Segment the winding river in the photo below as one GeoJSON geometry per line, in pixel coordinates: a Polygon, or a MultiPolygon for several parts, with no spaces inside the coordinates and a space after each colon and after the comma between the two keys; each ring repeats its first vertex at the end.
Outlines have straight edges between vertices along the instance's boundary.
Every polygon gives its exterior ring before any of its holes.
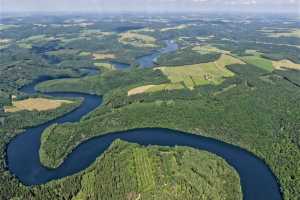
{"type": "MultiPolygon", "coordinates": [[[[157,60],[162,54],[169,53],[176,51],[178,48],[178,44],[173,40],[165,40],[164,43],[165,43],[165,47],[162,47],[164,48],[151,52],[153,53],[136,58],[136,60],[140,67],[145,68],[147,68],[154,67],[157,60]]],[[[130,67],[130,64],[123,63],[115,61],[112,61],[109,63],[113,64],[116,68],[121,70],[126,69],[130,67]]]]}
{"type": "MultiPolygon", "coordinates": [[[[153,128],[140,129],[108,134],[103,136],[99,136],[86,141],[77,146],[74,150],[65,160],[60,167],[53,169],[49,169],[43,166],[40,162],[39,156],[40,140],[43,130],[54,123],[62,124],[68,122],[77,122],[82,117],[100,105],[102,101],[99,96],[79,93],[44,93],[47,95],[55,97],[80,97],[85,98],[83,102],[78,108],[63,116],[32,128],[28,128],[22,133],[13,139],[7,146],[7,158],[9,170],[23,183],[29,186],[41,184],[57,179],[72,175],[85,169],[93,163],[97,157],[101,155],[110,145],[115,139],[119,139],[144,145],[179,146],[186,146],[211,152],[225,159],[231,166],[235,168],[240,177],[243,195],[244,200],[281,200],[280,188],[275,177],[267,165],[261,160],[251,153],[236,146],[219,141],[214,139],[182,132],[167,129],[153,128]]],[[[37,93],[34,88],[38,83],[51,79],[51,77],[42,77],[31,83],[21,88],[20,91],[30,94],[37,93]]],[[[154,57],[150,56],[148,62],[152,62],[154,57]]],[[[94,74],[93,70],[90,74],[94,74]]]]}
{"type": "Polygon", "coordinates": [[[140,66],[144,68],[154,67],[155,63],[160,56],[161,54],[170,53],[176,51],[178,49],[178,45],[175,41],[171,40],[168,40],[164,41],[165,45],[167,45],[163,48],[148,55],[137,58],[137,61],[140,66]]]}

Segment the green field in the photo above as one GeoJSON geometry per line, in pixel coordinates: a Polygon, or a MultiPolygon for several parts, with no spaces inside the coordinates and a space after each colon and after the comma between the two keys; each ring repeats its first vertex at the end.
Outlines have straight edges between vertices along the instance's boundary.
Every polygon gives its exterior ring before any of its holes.
{"type": "Polygon", "coordinates": [[[254,56],[245,56],[240,59],[244,60],[247,63],[251,64],[260,68],[269,72],[273,71],[273,68],[272,61],[268,59],[263,58],[258,55],[254,56]]]}
{"type": "Polygon", "coordinates": [[[243,64],[243,62],[233,57],[228,55],[222,54],[220,58],[214,62],[200,64],[192,65],[181,66],[171,67],[162,67],[156,68],[163,72],[168,78],[172,83],[183,83],[188,88],[193,89],[198,86],[202,85],[211,84],[219,84],[223,82],[226,78],[234,76],[234,73],[227,69],[226,66],[234,64],[243,64]]]}

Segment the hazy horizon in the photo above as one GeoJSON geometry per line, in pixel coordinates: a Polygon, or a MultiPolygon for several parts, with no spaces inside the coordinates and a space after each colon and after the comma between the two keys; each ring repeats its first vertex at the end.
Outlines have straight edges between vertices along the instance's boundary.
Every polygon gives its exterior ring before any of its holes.
{"type": "Polygon", "coordinates": [[[253,12],[282,13],[280,12],[289,13],[293,13],[300,14],[300,0],[276,0],[276,2],[273,0],[202,0],[143,0],[145,1],[137,0],[112,0],[108,1],[100,0],[42,0],[44,1],[36,0],[25,0],[21,1],[15,0],[0,0],[1,4],[1,13],[10,12],[97,12],[101,13],[114,12],[143,12],[147,13],[156,12],[227,12],[253,12]]]}

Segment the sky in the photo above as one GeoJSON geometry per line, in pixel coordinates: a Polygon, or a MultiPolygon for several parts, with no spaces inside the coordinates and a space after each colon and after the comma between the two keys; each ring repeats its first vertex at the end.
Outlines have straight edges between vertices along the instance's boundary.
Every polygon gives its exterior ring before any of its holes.
{"type": "Polygon", "coordinates": [[[61,12],[66,11],[73,12],[77,11],[82,12],[126,12],[130,11],[137,12],[135,11],[144,12],[167,12],[165,11],[174,12],[197,11],[238,11],[253,12],[257,11],[264,12],[292,12],[300,14],[300,0],[0,0],[1,4],[0,5],[1,12],[61,12]]]}

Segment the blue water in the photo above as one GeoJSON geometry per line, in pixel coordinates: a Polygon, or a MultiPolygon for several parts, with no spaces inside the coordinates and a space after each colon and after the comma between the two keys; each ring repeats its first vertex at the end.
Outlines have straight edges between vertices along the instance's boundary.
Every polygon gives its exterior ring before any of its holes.
{"type": "Polygon", "coordinates": [[[161,54],[170,53],[176,51],[178,48],[178,46],[176,42],[172,40],[166,40],[165,42],[166,46],[158,51],[154,52],[151,53],[151,54],[137,58],[137,61],[140,66],[140,67],[145,68],[149,68],[155,66],[155,64],[157,60],[161,55],[161,54]]]}
{"type": "MultiPolygon", "coordinates": [[[[178,46],[176,42],[172,40],[167,40],[163,42],[165,43],[165,47],[157,51],[154,51],[147,55],[142,56],[137,58],[137,62],[141,68],[149,68],[154,67],[157,60],[161,55],[162,54],[173,52],[177,50],[178,48],[178,46]]],[[[118,62],[116,61],[111,61],[110,63],[114,65],[116,68],[121,70],[128,69],[130,66],[130,64],[118,62]]]]}
{"type": "MultiPolygon", "coordinates": [[[[9,170],[24,184],[29,186],[46,183],[52,180],[61,178],[72,175],[85,169],[93,163],[97,157],[103,153],[115,139],[119,139],[144,145],[179,146],[186,146],[207,151],[216,154],[226,160],[231,166],[235,168],[240,177],[243,194],[245,200],[281,200],[280,188],[275,177],[267,165],[261,160],[251,153],[240,148],[214,139],[172,130],[156,128],[150,128],[125,131],[117,133],[113,133],[93,138],[84,142],[75,148],[74,150],[57,169],[48,169],[41,164],[39,158],[40,138],[44,129],[51,125],[56,123],[60,124],[68,122],[77,122],[82,117],[100,105],[102,101],[100,96],[77,93],[45,93],[48,95],[56,97],[83,97],[84,101],[78,108],[67,114],[56,119],[35,127],[29,128],[10,142],[7,147],[7,158],[9,170]]],[[[45,76],[22,88],[21,91],[31,94],[36,93],[34,85],[52,78],[45,76]]]]}

